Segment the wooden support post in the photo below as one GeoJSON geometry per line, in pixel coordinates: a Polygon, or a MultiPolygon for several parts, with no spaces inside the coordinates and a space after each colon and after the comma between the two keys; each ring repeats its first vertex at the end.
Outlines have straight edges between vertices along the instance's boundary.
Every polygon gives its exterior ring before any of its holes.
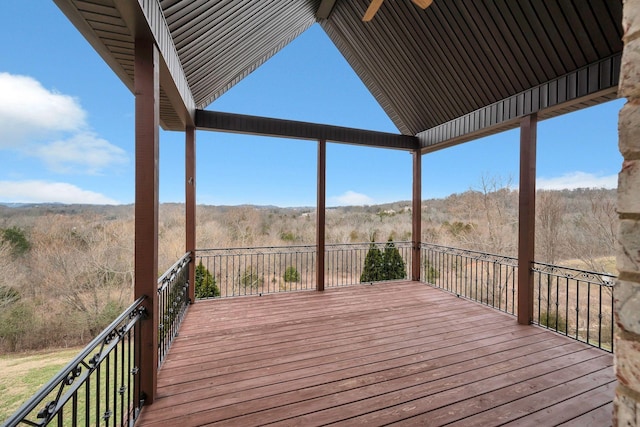
{"type": "Polygon", "coordinates": [[[191,261],[189,265],[189,298],[191,303],[195,303],[195,270],[196,262],[195,258],[196,240],[196,176],[195,151],[196,147],[195,132],[195,127],[188,126],[186,129],[185,148],[185,211],[186,252],[191,253],[191,261]]]}
{"type": "Polygon", "coordinates": [[[316,261],[316,287],[317,291],[324,291],[325,269],[325,221],[326,199],[326,140],[318,140],[318,147],[317,194],[317,235],[316,240],[317,244],[316,261]]]}
{"type": "Polygon", "coordinates": [[[422,198],[421,185],[422,176],[421,165],[422,155],[420,149],[412,151],[413,161],[413,180],[412,203],[412,265],[411,280],[416,281],[420,281],[420,273],[421,253],[420,249],[421,239],[421,202],[422,198]]]}
{"type": "Polygon", "coordinates": [[[533,276],[531,268],[534,260],[535,240],[536,160],[536,145],[537,117],[535,113],[522,118],[520,126],[520,179],[519,202],[519,229],[518,252],[518,324],[531,324],[533,317],[533,276]]]}
{"type": "Polygon", "coordinates": [[[142,340],[140,360],[135,361],[140,368],[141,378],[141,390],[145,396],[145,404],[153,403],[156,391],[158,362],[158,296],[157,291],[158,269],[158,206],[159,172],[158,168],[159,152],[159,52],[152,40],[136,39],[135,46],[135,168],[135,298],[146,295],[145,307],[149,318],[141,323],[141,334],[142,340]]]}

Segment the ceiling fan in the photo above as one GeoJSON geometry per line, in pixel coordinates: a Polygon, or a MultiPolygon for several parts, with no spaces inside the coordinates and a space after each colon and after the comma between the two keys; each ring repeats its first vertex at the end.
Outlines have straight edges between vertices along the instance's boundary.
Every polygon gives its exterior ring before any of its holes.
{"type": "MultiPolygon", "coordinates": [[[[365,14],[362,19],[363,21],[367,22],[371,20],[375,15],[382,4],[384,0],[372,0],[365,14]]],[[[425,9],[432,4],[433,0],[412,0],[416,5],[423,9],[425,9]]]]}

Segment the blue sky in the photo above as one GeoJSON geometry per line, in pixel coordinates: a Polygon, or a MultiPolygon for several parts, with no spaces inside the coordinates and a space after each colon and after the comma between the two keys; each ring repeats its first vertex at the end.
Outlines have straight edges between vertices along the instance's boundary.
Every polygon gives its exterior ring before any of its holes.
{"type": "MultiPolygon", "coordinates": [[[[0,202],[48,202],[114,204],[134,202],[134,97],[52,2],[28,0],[3,3],[3,14],[12,18],[0,25],[0,38],[4,41],[0,55],[0,202]]],[[[392,132],[398,131],[317,24],[207,108],[216,110],[392,132]]],[[[197,131],[197,203],[227,205],[246,203],[285,206],[314,206],[316,202],[316,164],[317,146],[315,142],[197,131]]],[[[538,188],[615,187],[622,159],[617,149],[617,115],[623,101],[619,100],[539,123],[538,132],[538,188]]],[[[411,199],[411,156],[408,152],[331,144],[327,147],[327,205],[372,204],[411,199]]],[[[517,129],[423,156],[423,198],[428,199],[479,188],[483,177],[517,186],[519,137],[517,129]]],[[[184,134],[176,132],[160,132],[160,202],[180,202],[184,200],[184,134]]]]}

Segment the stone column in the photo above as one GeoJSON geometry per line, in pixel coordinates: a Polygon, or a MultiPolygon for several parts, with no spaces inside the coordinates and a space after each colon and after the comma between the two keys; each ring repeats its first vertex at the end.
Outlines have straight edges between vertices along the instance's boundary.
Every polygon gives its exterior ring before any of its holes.
{"type": "Polygon", "coordinates": [[[628,98],[619,115],[619,148],[624,158],[622,169],[619,175],[617,208],[619,213],[619,220],[617,264],[619,278],[614,289],[616,329],[614,341],[616,374],[618,381],[614,403],[614,426],[640,426],[640,0],[625,0],[623,11],[624,48],[622,60],[619,89],[619,96],[628,98]]]}

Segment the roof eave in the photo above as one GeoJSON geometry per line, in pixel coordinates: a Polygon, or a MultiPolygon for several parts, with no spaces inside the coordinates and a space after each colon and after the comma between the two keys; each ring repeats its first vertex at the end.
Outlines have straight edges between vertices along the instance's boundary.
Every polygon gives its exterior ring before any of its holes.
{"type": "Polygon", "coordinates": [[[539,120],[550,118],[569,112],[574,111],[617,98],[621,54],[617,54],[527,90],[417,134],[422,152],[431,152],[479,138],[491,135],[517,127],[522,117],[532,114],[538,114],[539,120]]]}
{"type": "MultiPolygon", "coordinates": [[[[54,0],[55,3],[132,93],[134,93],[134,74],[133,66],[135,54],[135,38],[152,39],[158,47],[161,57],[160,77],[161,97],[160,125],[166,130],[183,130],[187,126],[193,126],[195,122],[195,103],[159,4],[155,2],[143,2],[127,0],[116,0],[100,5],[101,9],[109,12],[108,17],[111,23],[119,20],[123,23],[118,26],[120,43],[127,45],[116,54],[107,46],[108,41],[97,32],[95,25],[99,25],[100,21],[90,21],[85,18],[78,4],[72,0],[54,0]]],[[[94,12],[93,16],[101,16],[94,12]]]]}

